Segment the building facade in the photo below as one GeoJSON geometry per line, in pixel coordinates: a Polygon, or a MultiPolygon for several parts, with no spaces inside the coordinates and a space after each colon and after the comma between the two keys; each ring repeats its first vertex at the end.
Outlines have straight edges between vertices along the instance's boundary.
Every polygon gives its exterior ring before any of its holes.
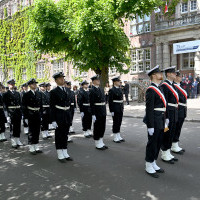
{"type": "MultiPolygon", "coordinates": [[[[158,64],[164,68],[174,65],[185,74],[191,73],[194,75],[200,75],[200,52],[196,52],[179,54],[174,54],[173,49],[173,44],[181,42],[200,40],[200,9],[199,11],[200,0],[188,0],[188,2],[180,2],[176,7],[176,11],[172,19],[166,20],[164,15],[161,13],[152,13],[151,17],[146,15],[142,17],[137,16],[132,20],[128,20],[124,22],[124,30],[130,41],[131,66],[128,74],[119,74],[114,68],[109,70],[109,80],[111,83],[111,78],[117,75],[121,75],[121,79],[131,82],[136,82],[140,79],[146,81],[150,81],[146,73],[146,72],[153,67],[158,64]]],[[[74,67],[72,62],[65,62],[64,59],[48,55],[44,55],[37,62],[35,71],[37,79],[41,80],[45,77],[49,77],[49,81],[53,83],[52,74],[59,71],[63,71],[66,75],[66,78],[76,84],[81,80],[85,80],[90,81],[90,77],[94,75],[94,72],[90,70],[86,72],[80,72],[80,70],[74,67]]],[[[0,0],[0,19],[4,19],[15,14],[18,10],[31,6],[34,0],[0,0]]],[[[5,80],[5,75],[0,61],[0,81],[5,80]]],[[[14,68],[8,71],[7,77],[14,77],[14,68]]],[[[22,77],[24,81],[27,79],[26,73],[26,69],[23,69],[22,73],[22,77]]],[[[137,88],[133,88],[132,96],[137,96],[137,88]]]]}

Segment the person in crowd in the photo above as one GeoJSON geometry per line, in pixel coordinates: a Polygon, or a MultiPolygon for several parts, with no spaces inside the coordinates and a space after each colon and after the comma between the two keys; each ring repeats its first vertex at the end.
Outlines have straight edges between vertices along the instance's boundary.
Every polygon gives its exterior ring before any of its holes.
{"type": "Polygon", "coordinates": [[[109,90],[110,88],[109,83],[106,83],[106,85],[104,89],[104,91],[106,99],[106,105],[108,102],[109,95],[108,92],[109,94],[109,90]]]}
{"type": "Polygon", "coordinates": [[[191,94],[192,92],[191,97],[193,98],[197,98],[198,84],[199,84],[196,78],[194,78],[194,82],[192,84],[192,89],[191,94]]]}
{"type": "Polygon", "coordinates": [[[183,83],[183,84],[184,91],[185,89],[188,95],[188,98],[190,98],[191,90],[191,86],[192,84],[188,77],[186,77],[186,79],[183,83]]]}
{"type": "Polygon", "coordinates": [[[188,78],[191,83],[193,83],[194,80],[192,75],[193,74],[189,73],[188,78]]]}
{"type": "Polygon", "coordinates": [[[126,103],[128,106],[129,104],[129,85],[127,81],[124,81],[125,84],[123,90],[125,95],[126,103]]]}

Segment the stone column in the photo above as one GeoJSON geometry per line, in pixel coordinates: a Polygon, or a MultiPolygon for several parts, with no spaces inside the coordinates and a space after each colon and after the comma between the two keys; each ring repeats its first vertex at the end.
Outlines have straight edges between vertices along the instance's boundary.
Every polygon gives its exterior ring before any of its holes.
{"type": "Polygon", "coordinates": [[[164,69],[170,67],[170,55],[169,44],[170,43],[167,42],[163,43],[163,67],[164,69]]]}
{"type": "Polygon", "coordinates": [[[162,44],[160,43],[156,43],[156,65],[160,65],[162,68],[162,44]]]}
{"type": "Polygon", "coordinates": [[[198,75],[200,75],[200,52],[196,52],[195,55],[195,63],[194,72],[195,76],[198,75]]]}

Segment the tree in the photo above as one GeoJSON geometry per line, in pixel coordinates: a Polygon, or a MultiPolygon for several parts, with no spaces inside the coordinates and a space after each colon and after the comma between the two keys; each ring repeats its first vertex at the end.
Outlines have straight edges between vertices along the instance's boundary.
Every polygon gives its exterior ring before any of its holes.
{"type": "Polygon", "coordinates": [[[130,64],[130,59],[127,53],[130,47],[129,39],[125,34],[123,30],[123,19],[124,19],[138,15],[150,14],[159,4],[161,0],[61,0],[55,3],[53,0],[37,0],[35,3],[30,16],[30,40],[34,45],[38,49],[45,53],[53,52],[54,53],[65,53],[67,59],[73,60],[74,64],[82,71],[93,70],[100,75],[103,85],[104,86],[108,79],[108,73],[109,67],[111,68],[115,67],[117,71],[126,73],[128,71],[123,67],[130,64]]]}

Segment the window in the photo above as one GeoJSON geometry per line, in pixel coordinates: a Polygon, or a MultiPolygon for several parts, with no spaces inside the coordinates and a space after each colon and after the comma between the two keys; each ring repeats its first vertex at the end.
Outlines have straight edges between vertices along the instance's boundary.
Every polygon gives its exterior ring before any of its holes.
{"type": "Polygon", "coordinates": [[[109,69],[109,75],[115,75],[116,73],[116,68],[114,67],[110,68],[109,69]]]}
{"type": "Polygon", "coordinates": [[[150,70],[151,66],[151,50],[149,49],[135,49],[137,50],[132,50],[131,55],[131,64],[130,73],[142,72],[150,70]]]}
{"type": "Polygon", "coordinates": [[[150,20],[151,20],[150,16],[146,15],[142,16],[144,17],[137,16],[139,17],[136,17],[136,19],[132,20],[130,24],[130,34],[131,36],[134,35],[150,32],[151,31],[150,20]]]}
{"type": "Polygon", "coordinates": [[[14,15],[17,11],[17,4],[14,2],[11,8],[11,15],[14,15]]]}
{"type": "Polygon", "coordinates": [[[132,98],[137,98],[138,96],[138,87],[134,86],[130,89],[132,89],[132,98]]]}
{"type": "Polygon", "coordinates": [[[182,13],[184,13],[188,12],[188,2],[184,3],[182,3],[181,10],[182,13]]]}
{"type": "Polygon", "coordinates": [[[8,75],[9,79],[14,79],[14,71],[11,67],[8,71],[8,75]]]}
{"type": "Polygon", "coordinates": [[[64,60],[62,59],[58,61],[54,61],[53,64],[53,73],[62,72],[64,72],[64,60]]]}
{"type": "Polygon", "coordinates": [[[26,68],[24,68],[22,72],[22,79],[25,80],[27,79],[26,70],[26,68]]]}
{"type": "Polygon", "coordinates": [[[195,64],[195,53],[185,53],[187,54],[182,54],[182,67],[183,69],[194,68],[195,64]]]}
{"type": "Polygon", "coordinates": [[[192,0],[190,3],[190,11],[196,11],[197,9],[197,1],[196,0],[192,0]]]}
{"type": "Polygon", "coordinates": [[[37,79],[41,79],[45,77],[44,71],[45,67],[44,68],[44,63],[38,63],[36,67],[36,75],[37,79]]]}

